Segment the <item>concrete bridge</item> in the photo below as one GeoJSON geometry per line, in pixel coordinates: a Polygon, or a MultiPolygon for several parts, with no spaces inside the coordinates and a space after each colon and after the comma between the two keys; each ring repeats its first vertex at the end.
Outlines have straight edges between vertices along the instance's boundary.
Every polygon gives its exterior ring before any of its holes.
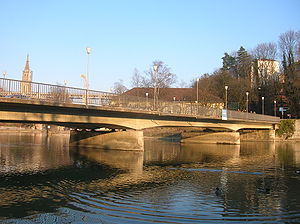
{"type": "MultiPolygon", "coordinates": [[[[141,149],[143,145],[143,132],[148,129],[161,127],[168,128],[176,127],[181,132],[182,142],[201,142],[235,144],[239,144],[241,140],[262,137],[263,140],[274,137],[274,130],[279,122],[279,118],[270,116],[246,113],[227,110],[226,119],[222,115],[222,110],[214,108],[207,108],[201,107],[195,103],[177,104],[173,102],[158,102],[160,106],[154,111],[149,104],[148,99],[127,98],[125,99],[121,96],[102,94],[95,94],[95,90],[92,94],[83,89],[79,89],[83,94],[77,93],[77,100],[81,95],[82,100],[82,104],[72,102],[69,92],[76,94],[72,88],[63,86],[56,86],[56,89],[60,88],[64,91],[58,91],[59,94],[53,94],[49,93],[48,96],[55,96],[52,100],[48,97],[45,99],[39,96],[44,96],[48,93],[34,92],[31,87],[31,97],[25,98],[14,98],[8,97],[6,85],[2,86],[0,93],[0,122],[53,124],[62,126],[69,127],[75,130],[82,129],[90,130],[86,132],[73,132],[71,136],[71,141],[77,144],[92,144],[107,148],[126,149],[141,149]],[[91,95],[95,101],[100,102],[99,105],[89,105],[91,95]],[[105,128],[111,131],[94,131],[101,128],[105,128]],[[257,130],[260,130],[259,134],[257,134],[257,130]]],[[[16,94],[18,91],[10,89],[10,93],[16,94]]],[[[18,92],[19,95],[29,96],[29,94],[18,92]]],[[[10,86],[14,83],[22,81],[12,80],[10,86]]],[[[0,81],[10,82],[6,78],[0,81]]]]}

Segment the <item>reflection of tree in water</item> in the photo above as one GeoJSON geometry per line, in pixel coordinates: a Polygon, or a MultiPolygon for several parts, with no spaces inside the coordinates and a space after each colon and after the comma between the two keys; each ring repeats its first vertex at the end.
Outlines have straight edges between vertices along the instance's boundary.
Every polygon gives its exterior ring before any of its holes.
{"type": "Polygon", "coordinates": [[[298,152],[297,154],[297,149],[300,145],[299,144],[291,143],[285,142],[287,143],[278,143],[277,150],[277,157],[279,164],[280,162],[281,167],[288,166],[290,166],[295,167],[300,161],[300,155],[298,152]]]}

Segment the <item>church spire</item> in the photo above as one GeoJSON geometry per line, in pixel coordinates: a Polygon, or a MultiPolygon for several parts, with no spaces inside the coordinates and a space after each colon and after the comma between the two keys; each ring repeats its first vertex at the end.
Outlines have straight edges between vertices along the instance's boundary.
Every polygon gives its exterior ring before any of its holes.
{"type": "Polygon", "coordinates": [[[29,54],[27,54],[26,63],[25,62],[25,67],[22,73],[22,81],[27,81],[32,82],[32,71],[30,70],[29,61],[29,54]]]}
{"type": "Polygon", "coordinates": [[[29,63],[29,54],[27,54],[27,58],[25,66],[24,71],[29,71],[30,70],[29,63]]]}

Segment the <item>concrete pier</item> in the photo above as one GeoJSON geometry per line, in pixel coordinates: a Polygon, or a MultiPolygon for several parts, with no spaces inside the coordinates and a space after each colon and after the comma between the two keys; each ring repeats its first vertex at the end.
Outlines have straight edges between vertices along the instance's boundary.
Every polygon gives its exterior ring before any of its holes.
{"type": "Polygon", "coordinates": [[[182,133],[182,137],[181,142],[184,143],[200,143],[219,144],[230,144],[239,145],[240,143],[240,136],[239,132],[201,132],[197,133],[182,133]]]}
{"type": "Polygon", "coordinates": [[[99,148],[108,149],[124,150],[137,151],[144,151],[144,144],[143,131],[128,130],[124,131],[105,132],[91,131],[71,131],[70,136],[70,146],[78,146],[99,148]]]}

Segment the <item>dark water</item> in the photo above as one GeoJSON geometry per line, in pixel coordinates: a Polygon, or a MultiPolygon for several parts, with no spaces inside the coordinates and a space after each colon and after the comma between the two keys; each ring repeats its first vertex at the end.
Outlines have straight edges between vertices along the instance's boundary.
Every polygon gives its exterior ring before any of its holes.
{"type": "Polygon", "coordinates": [[[189,223],[300,223],[300,175],[295,172],[300,166],[300,143],[245,143],[240,146],[222,145],[180,145],[176,143],[147,140],[145,144],[145,152],[131,152],[78,148],[69,147],[67,136],[17,135],[8,135],[0,134],[0,223],[189,223]],[[215,187],[221,188],[216,192],[215,187]]]}

